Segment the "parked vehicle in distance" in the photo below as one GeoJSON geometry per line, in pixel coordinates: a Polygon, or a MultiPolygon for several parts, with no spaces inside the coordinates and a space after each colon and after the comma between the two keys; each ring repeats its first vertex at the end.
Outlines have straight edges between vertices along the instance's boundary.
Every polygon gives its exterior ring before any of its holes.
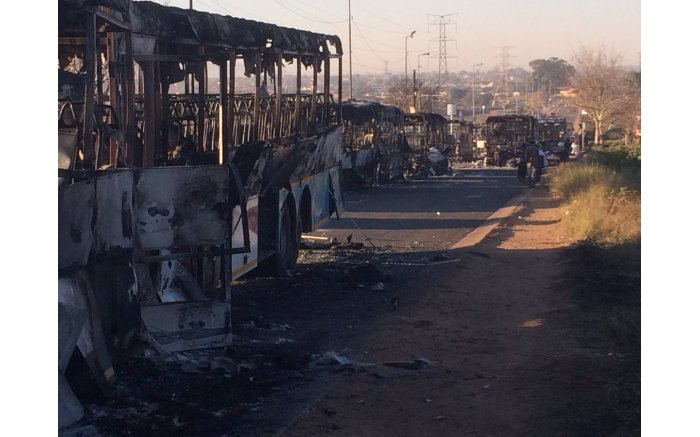
{"type": "Polygon", "coordinates": [[[409,151],[406,155],[404,161],[407,167],[406,174],[431,175],[439,175],[448,173],[451,169],[448,157],[454,152],[454,140],[449,136],[447,119],[440,114],[430,113],[405,113],[404,118],[404,130],[409,151]]]}
{"type": "Polygon", "coordinates": [[[537,118],[527,115],[499,115],[497,116],[489,116],[486,120],[484,127],[486,131],[486,160],[485,162],[492,165],[503,166],[515,156],[515,150],[524,142],[535,137],[537,118]]]}
{"type": "Polygon", "coordinates": [[[474,160],[475,154],[474,150],[475,146],[475,131],[473,123],[468,121],[454,119],[452,120],[448,120],[448,129],[450,140],[454,146],[454,158],[459,161],[470,162],[474,160]]]}
{"type": "Polygon", "coordinates": [[[404,155],[407,151],[407,146],[404,134],[404,113],[400,108],[375,102],[356,100],[350,100],[342,102],[343,127],[343,184],[344,188],[356,182],[375,184],[382,183],[402,176],[404,155]]]}

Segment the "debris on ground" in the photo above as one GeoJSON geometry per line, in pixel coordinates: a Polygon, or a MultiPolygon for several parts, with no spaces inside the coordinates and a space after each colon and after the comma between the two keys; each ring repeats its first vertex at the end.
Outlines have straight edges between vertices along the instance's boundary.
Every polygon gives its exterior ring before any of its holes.
{"type": "Polygon", "coordinates": [[[382,364],[389,367],[399,368],[409,370],[420,370],[430,366],[435,365],[429,360],[424,358],[420,358],[410,362],[405,361],[403,362],[386,362],[382,364]]]}

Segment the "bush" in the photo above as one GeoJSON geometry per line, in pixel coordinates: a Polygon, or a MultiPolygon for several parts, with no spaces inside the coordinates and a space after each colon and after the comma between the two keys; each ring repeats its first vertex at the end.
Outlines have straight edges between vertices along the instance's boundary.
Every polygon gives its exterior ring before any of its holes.
{"type": "Polygon", "coordinates": [[[550,189],[557,195],[567,201],[584,192],[594,185],[613,186],[618,185],[615,173],[603,166],[596,163],[584,163],[583,165],[576,163],[570,163],[553,168],[551,172],[551,178],[550,189]]]}
{"type": "Polygon", "coordinates": [[[562,225],[569,235],[576,240],[590,241],[599,244],[616,244],[641,240],[641,200],[638,193],[625,188],[611,191],[609,185],[596,183],[574,197],[564,208],[564,217],[562,221],[562,225]]]}
{"type": "Polygon", "coordinates": [[[562,224],[573,239],[590,241],[601,244],[612,244],[638,241],[641,237],[641,161],[639,148],[621,147],[593,151],[583,162],[573,162],[562,165],[552,171],[550,187],[553,192],[567,202],[564,208],[565,214],[562,224]]]}

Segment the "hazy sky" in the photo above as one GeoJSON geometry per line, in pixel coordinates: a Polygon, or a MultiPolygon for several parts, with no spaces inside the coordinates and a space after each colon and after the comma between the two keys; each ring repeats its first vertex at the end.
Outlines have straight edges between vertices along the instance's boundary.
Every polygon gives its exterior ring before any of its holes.
{"type": "MultiPolygon", "coordinates": [[[[417,68],[418,54],[428,52],[432,55],[420,57],[421,71],[436,71],[438,67],[440,16],[445,16],[446,28],[448,71],[471,70],[474,64],[484,63],[483,70],[500,66],[504,47],[508,47],[508,61],[511,67],[528,67],[528,63],[535,59],[557,57],[571,62],[572,54],[582,46],[595,47],[602,45],[623,55],[625,65],[639,65],[641,52],[641,0],[489,0],[477,1],[451,0],[429,1],[401,0],[350,0],[353,21],[352,32],[353,73],[383,72],[386,64],[390,72],[403,72],[405,67],[405,47],[408,46],[408,71],[417,68]],[[405,39],[413,30],[417,31],[413,38],[405,39]]],[[[346,62],[350,44],[348,36],[348,0],[193,0],[194,9],[247,18],[306,30],[339,35],[343,42],[346,62]]],[[[160,4],[189,8],[189,0],[158,0],[160,4]]]]}

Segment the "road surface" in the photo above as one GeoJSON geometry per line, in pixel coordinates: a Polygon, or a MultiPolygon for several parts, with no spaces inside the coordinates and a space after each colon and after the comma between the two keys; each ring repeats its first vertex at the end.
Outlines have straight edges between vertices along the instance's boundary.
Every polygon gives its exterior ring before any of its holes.
{"type": "Polygon", "coordinates": [[[446,250],[483,223],[491,215],[524,189],[517,179],[515,169],[508,168],[498,169],[485,169],[458,167],[454,175],[390,184],[362,192],[350,192],[345,195],[344,206],[340,220],[332,219],[313,235],[334,237],[342,242],[352,232],[354,241],[359,241],[382,248],[404,250],[446,250]]]}

